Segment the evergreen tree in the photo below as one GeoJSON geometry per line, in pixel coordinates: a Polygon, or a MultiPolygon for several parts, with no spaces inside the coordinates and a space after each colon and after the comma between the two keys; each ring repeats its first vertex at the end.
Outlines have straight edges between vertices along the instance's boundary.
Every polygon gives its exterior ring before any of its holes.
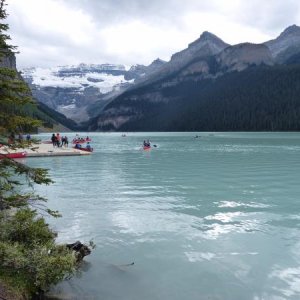
{"type": "Polygon", "coordinates": [[[51,184],[46,169],[32,168],[8,158],[3,150],[22,146],[12,138],[15,133],[19,133],[39,125],[39,121],[27,116],[25,106],[33,103],[27,86],[22,80],[17,71],[4,66],[4,60],[15,52],[15,47],[9,45],[8,25],[3,23],[7,16],[5,8],[5,0],[0,0],[0,122],[1,151],[0,158],[0,292],[5,285],[20,294],[30,295],[47,289],[50,285],[56,283],[73,272],[75,265],[75,258],[66,247],[55,245],[55,234],[48,226],[42,216],[37,213],[41,210],[57,217],[59,213],[49,210],[45,205],[45,200],[34,193],[34,184],[51,184]],[[27,193],[21,192],[24,184],[32,187],[32,192],[27,193]],[[8,144],[8,136],[12,137],[8,144]]]}
{"type": "MultiPolygon", "coordinates": [[[[23,109],[26,104],[32,104],[34,103],[30,95],[30,91],[28,87],[20,77],[17,71],[7,67],[0,67],[0,135],[4,136],[9,134],[21,132],[26,129],[34,128],[40,124],[39,121],[29,117],[23,112],[23,109]]],[[[5,8],[5,0],[0,0],[0,21],[1,19],[0,28],[0,66],[4,59],[14,55],[13,51],[17,48],[6,43],[11,39],[7,32],[9,25],[2,22],[7,16],[5,8]]]]}

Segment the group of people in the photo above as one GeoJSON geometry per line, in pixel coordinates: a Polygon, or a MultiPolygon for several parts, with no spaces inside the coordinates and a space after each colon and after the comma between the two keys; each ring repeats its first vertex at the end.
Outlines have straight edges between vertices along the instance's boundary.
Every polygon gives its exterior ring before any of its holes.
{"type": "Polygon", "coordinates": [[[80,137],[79,136],[77,133],[76,136],[73,140],[73,142],[72,140],[73,144],[82,143],[91,141],[91,139],[88,135],[86,138],[80,137]]]}
{"type": "Polygon", "coordinates": [[[82,143],[86,141],[86,139],[85,138],[75,137],[72,142],[75,143],[82,143]]]}
{"type": "MultiPolygon", "coordinates": [[[[84,149],[91,150],[92,148],[89,141],[88,143],[87,141],[86,147],[85,145],[84,149]]],[[[75,145],[76,150],[77,149],[79,149],[83,148],[81,144],[77,142],[75,145]]]]}
{"type": "Polygon", "coordinates": [[[56,134],[56,136],[53,132],[51,139],[53,146],[54,147],[60,147],[65,146],[63,147],[68,147],[68,138],[67,136],[61,137],[59,133],[56,134]]]}
{"type": "MultiPolygon", "coordinates": [[[[15,133],[13,132],[9,135],[8,139],[8,143],[11,144],[15,143],[16,139],[15,133]]],[[[21,133],[19,133],[17,139],[18,142],[21,143],[24,141],[24,135],[21,133]]],[[[27,142],[31,141],[31,135],[29,134],[26,135],[26,140],[27,142]]]]}

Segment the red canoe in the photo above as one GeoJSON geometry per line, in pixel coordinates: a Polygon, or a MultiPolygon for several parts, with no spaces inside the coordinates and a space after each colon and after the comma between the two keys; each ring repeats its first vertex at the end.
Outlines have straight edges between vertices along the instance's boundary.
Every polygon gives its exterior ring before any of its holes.
{"type": "Polygon", "coordinates": [[[16,153],[7,153],[0,155],[0,159],[3,158],[13,158],[11,159],[20,158],[25,158],[27,156],[27,152],[18,152],[16,153]]]}
{"type": "Polygon", "coordinates": [[[151,146],[143,146],[143,150],[150,150],[151,148],[151,146]]]}
{"type": "Polygon", "coordinates": [[[72,147],[75,149],[89,152],[93,152],[93,148],[86,148],[82,147],[80,148],[72,147]]]}
{"type": "Polygon", "coordinates": [[[93,148],[81,148],[79,149],[85,151],[89,152],[93,152],[93,148]]]}

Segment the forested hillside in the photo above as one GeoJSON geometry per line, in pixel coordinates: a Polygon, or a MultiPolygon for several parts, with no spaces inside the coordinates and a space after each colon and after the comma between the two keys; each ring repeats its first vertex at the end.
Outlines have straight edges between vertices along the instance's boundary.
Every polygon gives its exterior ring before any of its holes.
{"type": "MultiPolygon", "coordinates": [[[[300,65],[279,65],[275,66],[253,66],[241,72],[234,71],[226,74],[219,78],[196,81],[191,79],[184,81],[173,86],[169,86],[162,81],[125,93],[107,107],[111,118],[114,118],[113,112],[122,109],[123,113],[121,117],[127,121],[117,128],[113,126],[113,122],[105,123],[99,128],[99,119],[92,122],[90,129],[129,131],[133,130],[142,131],[223,131],[231,130],[240,131],[255,131],[300,130],[300,65]],[[155,101],[153,94],[160,92],[160,101],[155,101]],[[145,101],[145,95],[152,95],[152,101],[145,101]]],[[[108,120],[108,114],[104,118],[108,120]]]]}
{"type": "Polygon", "coordinates": [[[261,44],[245,43],[230,45],[209,32],[205,32],[185,49],[173,55],[171,60],[142,81],[138,82],[125,92],[117,97],[105,107],[101,113],[89,123],[89,130],[150,131],[188,131],[193,130],[224,131],[253,131],[299,130],[299,116],[300,44],[300,26],[292,25],[287,28],[276,38],[261,44]]]}

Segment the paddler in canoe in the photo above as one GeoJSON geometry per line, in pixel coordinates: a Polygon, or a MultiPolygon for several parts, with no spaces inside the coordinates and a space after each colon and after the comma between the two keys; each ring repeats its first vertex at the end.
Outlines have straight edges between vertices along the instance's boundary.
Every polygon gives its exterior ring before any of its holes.
{"type": "Polygon", "coordinates": [[[146,150],[147,150],[151,148],[151,144],[149,140],[145,141],[144,139],[143,145],[143,149],[146,150]]]}

